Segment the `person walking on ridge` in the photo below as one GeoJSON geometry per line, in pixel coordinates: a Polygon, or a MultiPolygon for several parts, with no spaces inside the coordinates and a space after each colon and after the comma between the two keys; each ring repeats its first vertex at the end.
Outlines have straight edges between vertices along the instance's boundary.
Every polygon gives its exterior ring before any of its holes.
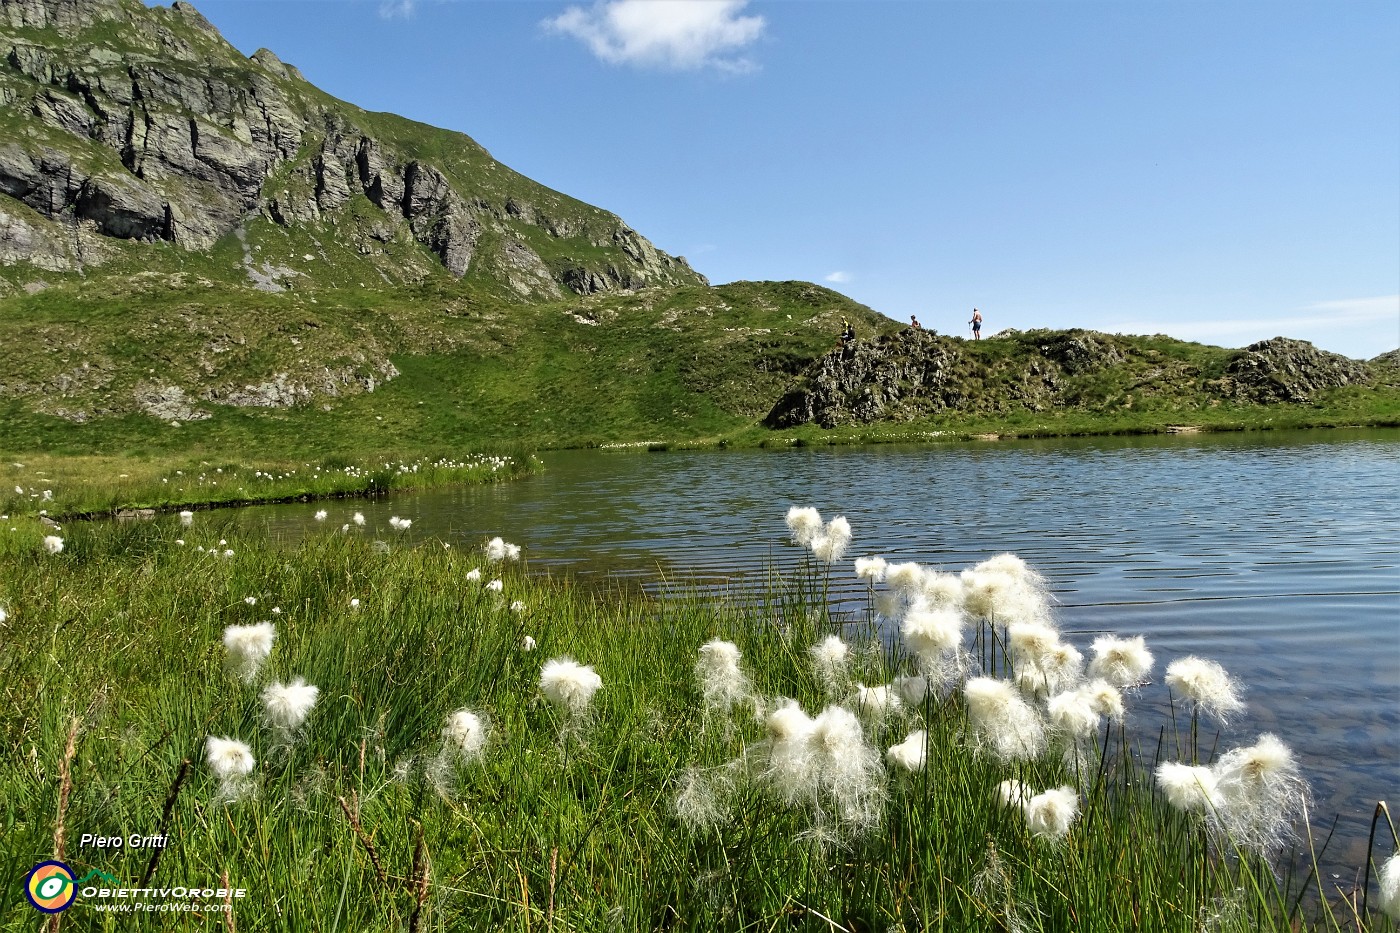
{"type": "Polygon", "coordinates": [[[975,308],[974,309],[970,323],[972,327],[973,336],[975,340],[980,340],[980,333],[982,325],[982,316],[979,310],[975,308]]]}

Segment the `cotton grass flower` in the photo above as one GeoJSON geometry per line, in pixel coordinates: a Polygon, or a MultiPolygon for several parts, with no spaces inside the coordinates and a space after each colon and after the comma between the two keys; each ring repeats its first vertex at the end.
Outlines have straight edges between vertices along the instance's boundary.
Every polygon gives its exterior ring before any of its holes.
{"type": "Polygon", "coordinates": [[[217,803],[229,803],[250,795],[255,788],[250,778],[256,763],[248,745],[234,739],[208,736],[205,745],[205,758],[207,766],[220,782],[219,788],[215,798],[217,803]]]}
{"type": "Polygon", "coordinates": [[[1082,679],[1082,654],[1070,644],[1056,643],[1042,654],[1036,656],[1024,655],[1018,656],[1013,666],[1013,671],[1018,685],[1024,692],[1034,696],[1043,696],[1047,694],[1066,691],[1076,685],[1082,679]]]}
{"type": "Polygon", "coordinates": [[[205,750],[206,764],[216,777],[223,781],[244,777],[252,773],[256,763],[248,745],[240,741],[228,738],[209,736],[206,740],[205,750]]]}
{"type": "Polygon", "coordinates": [[[389,523],[396,530],[402,532],[408,530],[412,524],[412,520],[401,518],[397,516],[391,516],[389,523]]]}
{"type": "Polygon", "coordinates": [[[759,777],[763,784],[783,802],[790,806],[801,804],[815,794],[816,784],[810,739],[816,724],[793,699],[781,699],[768,714],[764,724],[768,738],[755,750],[759,763],[759,777]]]}
{"type": "Polygon", "coordinates": [[[179,519],[182,525],[188,526],[192,524],[194,516],[193,512],[188,510],[183,510],[179,512],[179,519]]]}
{"type": "Polygon", "coordinates": [[[522,651],[527,653],[532,652],[537,648],[537,642],[533,637],[527,634],[523,638],[521,648],[522,651]]]}
{"type": "Polygon", "coordinates": [[[1027,789],[1023,783],[1017,780],[1004,780],[997,785],[997,798],[1002,805],[1013,808],[1020,808],[1025,800],[1030,799],[1027,789]]]}
{"type": "Polygon", "coordinates": [[[1255,744],[1225,752],[1212,768],[1222,804],[1214,815],[1224,832],[1238,844],[1266,854],[1277,848],[1288,838],[1292,821],[1303,814],[1309,800],[1308,784],[1301,776],[1291,751],[1275,734],[1262,734],[1255,744]]]}
{"type": "Polygon", "coordinates": [[[482,578],[482,571],[478,568],[473,568],[464,575],[464,579],[468,582],[475,583],[479,582],[482,578]]]}
{"type": "Polygon", "coordinates": [[[822,531],[823,522],[817,509],[810,507],[802,507],[792,506],[787,513],[785,520],[794,544],[805,547],[822,531]]]}
{"type": "Polygon", "coordinates": [[[1035,837],[1057,843],[1067,836],[1078,814],[1079,804],[1077,792],[1073,788],[1062,786],[1035,795],[1024,801],[1022,807],[1027,828],[1035,837]]]}
{"type": "Polygon", "coordinates": [[[963,634],[964,618],[958,611],[950,609],[932,609],[922,606],[916,606],[909,611],[901,625],[901,634],[908,648],[922,660],[936,660],[957,650],[961,645],[963,634]]]}
{"type": "Polygon", "coordinates": [[[520,546],[506,542],[500,536],[490,539],[487,544],[485,556],[488,561],[495,563],[518,560],[521,552],[520,546]]]}
{"type": "Polygon", "coordinates": [[[887,565],[885,576],[885,581],[894,590],[907,598],[911,597],[917,593],[921,587],[924,579],[924,569],[913,561],[887,565]]]}
{"type": "Polygon", "coordinates": [[[1095,659],[1089,664],[1088,677],[1102,679],[1119,688],[1124,688],[1142,684],[1147,680],[1154,662],[1153,654],[1146,648],[1144,637],[1123,638],[1107,635],[1096,638],[1091,647],[1095,659]]]}
{"type": "Polygon", "coordinates": [[[1381,910],[1395,921],[1400,922],[1400,853],[1393,855],[1381,866],[1379,874],[1379,905],[1381,910]]]}
{"type": "Polygon", "coordinates": [[[317,701],[320,692],[318,687],[308,684],[301,678],[296,678],[288,684],[272,683],[264,689],[261,696],[266,719],[273,728],[289,737],[302,727],[317,701]]]}
{"type": "Polygon", "coordinates": [[[43,542],[44,549],[51,555],[59,555],[64,549],[65,543],[63,538],[55,535],[49,535],[44,537],[43,542]]]}
{"type": "Polygon", "coordinates": [[[524,614],[527,610],[527,604],[520,600],[515,600],[510,605],[510,610],[516,614],[524,614]]]}
{"type": "Polygon", "coordinates": [[[321,521],[325,521],[329,513],[325,510],[319,510],[314,514],[314,519],[319,522],[321,521]]]}
{"type": "Polygon", "coordinates": [[[738,647],[733,643],[716,638],[699,647],[694,673],[707,711],[727,714],[735,707],[750,699],[753,691],[749,679],[739,666],[742,655],[738,647]]]}
{"type": "Polygon", "coordinates": [[[927,678],[921,675],[898,675],[891,681],[891,685],[897,693],[900,699],[906,706],[917,707],[922,705],[929,691],[929,682],[927,678]]]}
{"type": "Polygon", "coordinates": [[[235,676],[247,683],[255,680],[263,664],[270,655],[276,635],[275,627],[269,621],[250,625],[231,625],[225,628],[223,640],[226,651],[226,668],[235,676]]]}
{"type": "Polygon", "coordinates": [[[812,538],[808,545],[816,558],[824,563],[831,564],[837,562],[843,557],[852,537],[851,525],[843,515],[830,520],[821,532],[812,538]]]}
{"type": "Polygon", "coordinates": [[[1230,715],[1243,709],[1245,705],[1239,696],[1238,688],[1222,666],[1215,662],[1197,657],[1191,656],[1174,661],[1167,667],[1165,679],[1172,690],[1193,701],[1197,709],[1222,723],[1226,723],[1230,715]]]}
{"type": "Polygon", "coordinates": [[[673,800],[673,809],[677,818],[692,832],[704,832],[716,830],[730,822],[732,817],[731,803],[741,786],[741,762],[732,762],[714,768],[686,767],[678,780],[677,792],[673,800]]]}
{"type": "Polygon", "coordinates": [[[919,597],[930,606],[934,608],[957,608],[962,606],[965,598],[965,590],[961,577],[955,574],[932,571],[926,571],[919,585],[919,597]]]}
{"type": "Polygon", "coordinates": [[[1088,697],[1095,711],[1101,715],[1115,722],[1121,722],[1125,715],[1125,707],[1122,693],[1117,687],[1102,679],[1096,679],[1080,688],[1080,691],[1088,697]]]}
{"type": "Polygon", "coordinates": [[[927,748],[927,733],[923,730],[917,730],[912,732],[900,743],[889,748],[886,753],[886,760],[892,765],[910,773],[922,771],[926,764],[927,748]]]}
{"type": "Polygon", "coordinates": [[[465,708],[456,711],[449,715],[441,733],[445,748],[450,749],[458,761],[469,762],[481,758],[490,737],[490,722],[484,715],[465,708]]]}
{"type": "Polygon", "coordinates": [[[1103,717],[1095,709],[1091,698],[1078,690],[1054,695],[1048,700],[1046,707],[1050,723],[1061,733],[1075,740],[1084,740],[1094,737],[1097,733],[1103,717]]]}
{"type": "Polygon", "coordinates": [[[489,591],[496,593],[501,593],[503,590],[503,581],[499,579],[493,579],[486,584],[485,588],[489,591]]]}
{"type": "Polygon", "coordinates": [[[1008,683],[984,677],[970,679],[964,687],[969,718],[981,746],[988,749],[1003,763],[1034,759],[1044,751],[1046,742],[1043,726],[1037,713],[1008,683]]]}
{"type": "Polygon", "coordinates": [[[540,690],[549,701],[572,718],[581,717],[587,710],[595,694],[603,686],[601,678],[591,666],[582,665],[567,656],[549,660],[543,667],[539,682],[540,690]]]}
{"type": "Polygon", "coordinates": [[[854,699],[854,704],[857,711],[865,721],[873,725],[883,723],[887,718],[896,713],[902,708],[902,702],[897,689],[890,685],[867,687],[862,684],[857,684],[854,699]]]}
{"type": "Polygon", "coordinates": [[[855,574],[858,578],[866,580],[871,584],[882,582],[885,578],[887,563],[883,557],[857,558],[854,563],[855,574]]]}
{"type": "Polygon", "coordinates": [[[357,526],[361,527],[365,526],[366,522],[365,516],[359,512],[355,512],[352,517],[352,522],[357,526]]]}
{"type": "Polygon", "coordinates": [[[880,752],[865,741],[861,723],[855,714],[842,706],[829,706],[815,718],[808,741],[811,748],[817,823],[813,832],[820,837],[830,832],[865,831],[879,824],[885,796],[885,784],[880,752]],[[827,800],[835,807],[830,815],[821,805],[827,800]],[[828,825],[831,814],[837,819],[834,825],[828,825]]]}
{"type": "Polygon", "coordinates": [[[459,769],[472,764],[482,759],[490,739],[491,731],[489,719],[483,714],[464,708],[449,714],[441,732],[442,746],[426,769],[426,775],[442,797],[451,799],[456,789],[459,769]]]}
{"type": "Polygon", "coordinates": [[[987,620],[1003,628],[1014,622],[1046,621],[1049,617],[1049,599],[1042,577],[1014,555],[1004,553],[979,564],[960,575],[964,590],[963,605],[969,615],[987,620]]]}
{"type": "Polygon", "coordinates": [[[1185,812],[1208,813],[1216,811],[1224,802],[1218,790],[1218,779],[1210,767],[1194,766],[1173,762],[1164,762],[1155,770],[1157,787],[1165,794],[1169,803],[1174,807],[1185,812]]]}
{"type": "Polygon", "coordinates": [[[839,636],[832,634],[808,650],[816,677],[828,694],[840,693],[845,682],[849,656],[849,647],[839,636]]]}

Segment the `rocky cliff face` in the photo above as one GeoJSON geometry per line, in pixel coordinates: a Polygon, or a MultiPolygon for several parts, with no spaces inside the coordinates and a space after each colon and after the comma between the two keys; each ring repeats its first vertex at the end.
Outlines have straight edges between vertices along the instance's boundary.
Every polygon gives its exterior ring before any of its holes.
{"type": "Polygon", "coordinates": [[[138,0],[0,0],[0,263],[26,262],[53,271],[103,262],[108,238],[170,242],[190,250],[205,250],[257,213],[286,226],[327,221],[342,224],[367,253],[404,230],[456,278],[474,268],[523,299],[704,282],[682,259],[662,253],[613,215],[552,192],[512,172],[465,136],[359,110],[321,94],[294,68],[264,49],[246,59],[184,0],[168,8],[147,8],[138,0]],[[372,223],[349,210],[358,198],[380,212],[372,223]],[[430,159],[420,152],[448,153],[430,159]]]}

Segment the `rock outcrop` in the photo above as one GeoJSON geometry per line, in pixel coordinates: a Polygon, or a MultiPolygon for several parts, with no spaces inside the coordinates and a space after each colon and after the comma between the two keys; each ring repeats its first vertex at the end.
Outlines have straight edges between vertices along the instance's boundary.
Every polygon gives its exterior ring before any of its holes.
{"type": "Polygon", "coordinates": [[[516,298],[553,298],[568,290],[583,294],[659,285],[704,284],[683,259],[663,254],[614,216],[534,184],[492,160],[489,153],[465,136],[360,111],[325,97],[304,81],[301,72],[264,48],[245,60],[187,1],[150,9],[138,0],[0,0],[0,114],[20,129],[0,143],[0,259],[54,270],[103,260],[101,249],[84,258],[71,244],[85,236],[168,243],[204,251],[256,213],[286,226],[342,221],[354,198],[362,197],[382,212],[383,221],[370,225],[364,250],[392,239],[400,225],[453,276],[462,277],[483,257],[493,277],[516,298]],[[24,204],[34,215],[21,216],[8,199],[24,204]],[[494,254],[479,255],[487,232],[494,254]],[[530,243],[548,242],[543,254],[530,243]]]}
{"type": "Polygon", "coordinates": [[[1382,357],[1367,364],[1315,349],[1310,343],[1282,338],[1261,342],[1221,359],[1212,373],[1120,337],[1083,330],[1004,332],[983,342],[979,353],[963,340],[907,329],[896,334],[857,342],[824,355],[799,375],[764,420],[767,427],[784,428],[811,423],[823,426],[922,419],[947,411],[989,413],[1130,409],[1135,406],[1306,403],[1327,389],[1400,378],[1393,360],[1382,357]]]}
{"type": "Polygon", "coordinates": [[[928,331],[906,330],[896,334],[855,342],[834,350],[817,360],[776,404],[763,422],[770,428],[785,428],[813,422],[827,428],[849,423],[868,423],[881,420],[909,420],[921,413],[962,406],[965,395],[958,373],[963,360],[956,342],[928,331]]]}
{"type": "Polygon", "coordinates": [[[1368,382],[1370,375],[1365,364],[1334,353],[1319,350],[1309,342],[1281,337],[1277,337],[1247,346],[1226,368],[1225,378],[1219,383],[1222,394],[1241,400],[1263,404],[1311,402],[1318,391],[1368,382]]]}

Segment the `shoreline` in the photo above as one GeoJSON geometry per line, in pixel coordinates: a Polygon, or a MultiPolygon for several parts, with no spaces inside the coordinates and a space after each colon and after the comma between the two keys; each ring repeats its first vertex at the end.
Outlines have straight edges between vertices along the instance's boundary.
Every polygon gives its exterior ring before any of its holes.
{"type": "MultiPolygon", "coordinates": [[[[0,512],[19,515],[37,512],[53,521],[144,518],[186,510],[197,511],[283,503],[383,498],[396,491],[509,481],[532,475],[543,468],[534,452],[492,458],[513,466],[503,474],[499,468],[479,476],[471,464],[442,469],[420,457],[416,468],[384,466],[374,471],[340,476],[333,466],[315,467],[311,480],[286,480],[297,472],[284,464],[267,471],[288,470],[267,493],[226,496],[214,481],[203,496],[182,487],[177,497],[163,493],[181,464],[192,473],[200,469],[262,475],[252,459],[241,466],[229,464],[240,455],[221,452],[151,460],[136,454],[87,453],[62,455],[7,451],[3,459],[32,462],[10,463],[5,490],[31,480],[30,493],[0,494],[0,512]],[[59,488],[76,483],[84,487],[81,497],[66,509],[59,499],[43,499],[34,491],[48,482],[59,488]],[[347,478],[368,479],[368,484],[335,487],[347,478]],[[126,473],[110,476],[116,469],[139,471],[145,475],[134,479],[126,473]],[[308,488],[318,483],[330,484],[325,488],[308,488]]],[[[1400,428],[1400,414],[1378,411],[1359,416],[1353,411],[1281,412],[1276,409],[1265,420],[1179,417],[1146,423],[1091,416],[1062,416],[1057,423],[1026,423],[1026,418],[961,420],[939,423],[844,425],[831,428],[808,426],[776,432],[753,424],[718,436],[580,443],[541,444],[538,453],[578,450],[618,452],[663,452],[675,450],[782,449],[813,447],[948,443],[984,444],[998,442],[1079,438],[1213,434],[1290,431],[1389,430],[1400,428]]],[[[344,458],[327,458],[324,465],[344,458]]],[[[351,465],[338,471],[361,469],[351,465]]]]}

